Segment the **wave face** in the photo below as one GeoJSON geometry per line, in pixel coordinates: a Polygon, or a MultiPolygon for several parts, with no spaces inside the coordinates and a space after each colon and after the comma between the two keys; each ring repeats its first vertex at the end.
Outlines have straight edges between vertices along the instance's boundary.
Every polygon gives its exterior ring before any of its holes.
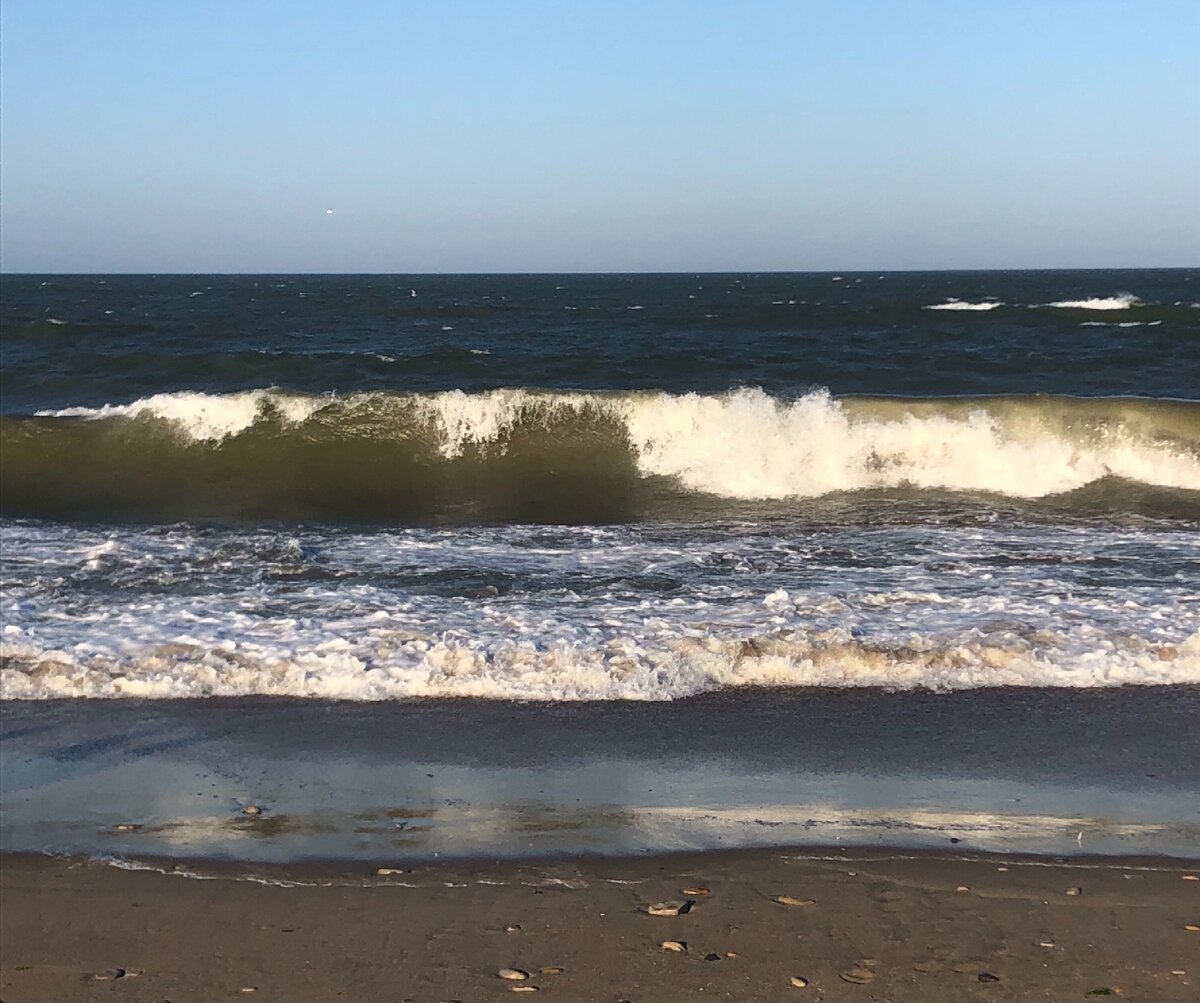
{"type": "Polygon", "coordinates": [[[634,517],[695,503],[785,503],[855,492],[963,492],[1020,499],[1045,499],[1103,485],[1119,509],[1122,491],[1134,502],[1150,493],[1186,514],[1195,511],[1200,489],[1200,403],[1117,398],[1013,397],[925,399],[842,398],[818,391],[789,401],[752,388],[723,394],[549,392],[515,389],[479,393],[299,395],[266,389],[225,395],[171,393],[99,408],[69,408],[1,420],[4,514],[31,517],[160,520],[196,518],[360,520],[388,522],[454,517],[561,521],[634,517]]]}

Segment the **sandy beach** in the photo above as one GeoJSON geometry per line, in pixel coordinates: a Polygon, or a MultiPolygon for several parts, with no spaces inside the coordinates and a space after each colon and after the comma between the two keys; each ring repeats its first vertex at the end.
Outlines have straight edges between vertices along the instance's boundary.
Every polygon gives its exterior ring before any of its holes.
{"type": "Polygon", "coordinates": [[[7,855],[3,862],[3,998],[8,1001],[49,1000],[499,1000],[536,989],[540,998],[593,1001],[707,999],[748,1000],[1068,1000],[1106,996],[1155,1001],[1196,999],[1200,916],[1200,870],[1184,861],[1160,859],[1063,861],[833,853],[819,857],[772,850],[546,862],[416,866],[394,874],[297,872],[249,881],[209,871],[210,880],[34,855],[7,855]],[[647,908],[664,903],[690,903],[680,916],[649,916],[647,908]],[[504,968],[529,978],[502,979],[504,968]]]}

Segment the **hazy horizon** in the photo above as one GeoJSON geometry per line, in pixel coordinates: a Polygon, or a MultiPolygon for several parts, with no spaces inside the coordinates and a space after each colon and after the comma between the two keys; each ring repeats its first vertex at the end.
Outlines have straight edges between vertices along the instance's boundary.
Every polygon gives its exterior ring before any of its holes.
{"type": "Polygon", "coordinates": [[[620,3],[566,8],[541,1],[503,8],[476,1],[438,10],[409,4],[215,3],[200,9],[130,0],[101,5],[10,0],[0,12],[0,270],[6,274],[553,274],[1187,268],[1200,262],[1200,8],[1185,1],[963,5],[940,0],[908,4],[807,4],[620,3]]]}

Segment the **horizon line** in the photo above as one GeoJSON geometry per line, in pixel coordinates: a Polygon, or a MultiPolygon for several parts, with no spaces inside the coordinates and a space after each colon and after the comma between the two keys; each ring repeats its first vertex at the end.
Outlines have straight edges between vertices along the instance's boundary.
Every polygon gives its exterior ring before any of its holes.
{"type": "Polygon", "coordinates": [[[1001,272],[1042,272],[1175,271],[1200,270],[1200,263],[1183,265],[1073,266],[902,268],[850,268],[784,269],[780,268],[699,270],[693,269],[532,271],[528,270],[408,271],[359,271],[353,270],[311,271],[307,270],[201,271],[167,270],[163,271],[117,270],[11,271],[0,268],[0,277],[74,277],[97,276],[160,277],[218,276],[223,277],[268,276],[364,276],[480,277],[487,276],[536,277],[543,276],[593,276],[759,275],[890,274],[1001,272]]]}

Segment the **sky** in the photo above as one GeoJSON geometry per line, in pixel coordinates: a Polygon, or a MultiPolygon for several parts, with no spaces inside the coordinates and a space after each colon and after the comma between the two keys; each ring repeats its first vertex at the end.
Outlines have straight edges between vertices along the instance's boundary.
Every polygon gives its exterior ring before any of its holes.
{"type": "Polygon", "coordinates": [[[10,272],[546,272],[1193,266],[1200,264],[1200,0],[779,0],[640,0],[393,2],[276,0],[5,0],[0,7],[0,269],[10,272]]]}

